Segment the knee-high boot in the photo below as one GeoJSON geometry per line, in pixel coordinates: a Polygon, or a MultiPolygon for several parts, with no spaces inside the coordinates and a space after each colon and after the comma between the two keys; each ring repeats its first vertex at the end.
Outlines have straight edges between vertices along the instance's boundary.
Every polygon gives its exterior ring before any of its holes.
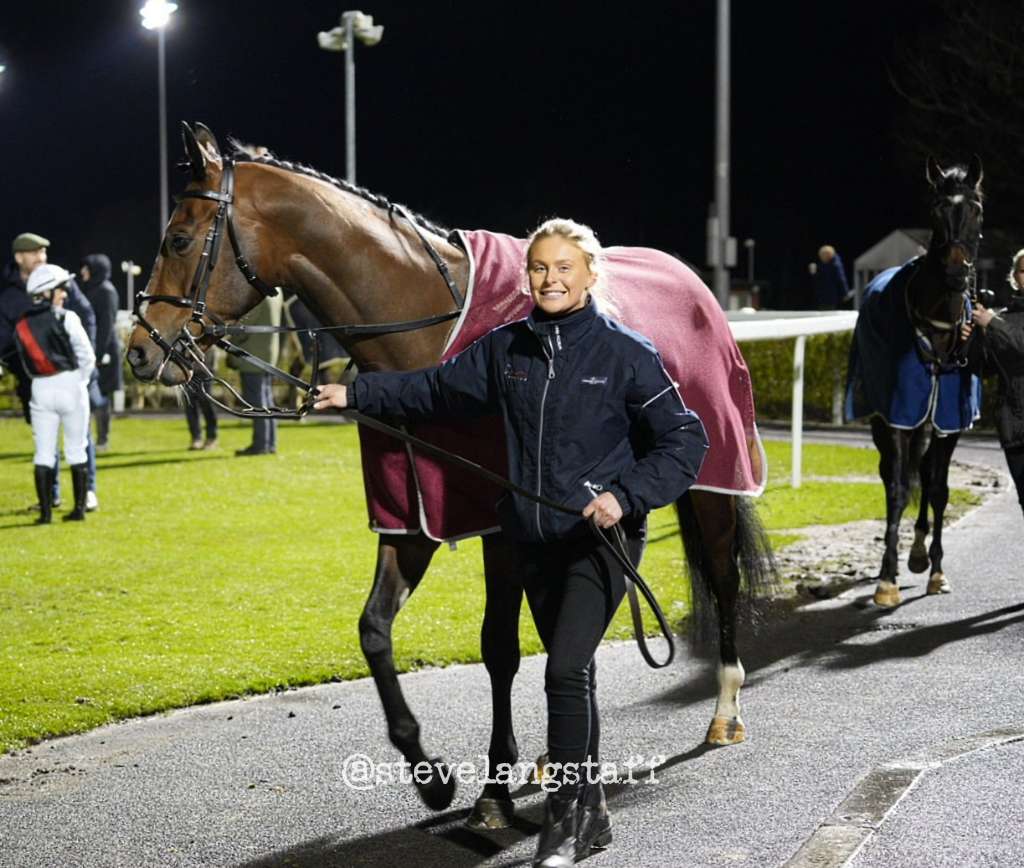
{"type": "Polygon", "coordinates": [[[72,479],[75,503],[72,511],[63,516],[64,521],[84,521],[86,516],[87,480],[88,463],[82,463],[71,466],[72,479]]]}
{"type": "Polygon", "coordinates": [[[34,481],[39,504],[40,514],[35,523],[40,524],[47,524],[52,522],[53,481],[54,469],[44,465],[34,465],[34,481]]]}

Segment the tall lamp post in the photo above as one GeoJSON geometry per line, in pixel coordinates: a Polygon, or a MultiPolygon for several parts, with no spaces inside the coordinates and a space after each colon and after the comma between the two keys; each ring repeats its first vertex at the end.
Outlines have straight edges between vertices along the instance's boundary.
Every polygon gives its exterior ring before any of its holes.
{"type": "Polygon", "coordinates": [[[346,180],[354,186],[356,179],[355,156],[355,72],[354,39],[358,40],[368,47],[378,44],[382,38],[383,26],[373,24],[373,17],[360,11],[344,11],[341,17],[341,25],[328,31],[319,32],[317,38],[319,47],[326,51],[345,52],[345,123],[346,145],[346,180]]]}
{"type": "Polygon", "coordinates": [[[722,308],[729,309],[730,274],[728,269],[736,265],[736,239],[729,234],[730,224],[730,0],[718,0],[717,8],[716,112],[714,176],[715,202],[709,210],[707,247],[708,264],[714,268],[714,292],[722,308]]]}
{"type": "Polygon", "coordinates": [[[142,19],[142,26],[149,30],[156,30],[158,35],[159,140],[160,166],[160,215],[159,230],[162,237],[169,212],[167,138],[166,97],[165,30],[173,13],[178,9],[177,4],[166,0],[148,0],[139,12],[142,19]]]}

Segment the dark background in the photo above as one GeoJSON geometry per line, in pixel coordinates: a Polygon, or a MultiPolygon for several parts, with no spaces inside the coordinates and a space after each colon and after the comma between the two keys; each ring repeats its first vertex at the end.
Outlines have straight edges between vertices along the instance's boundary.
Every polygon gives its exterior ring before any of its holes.
{"type": "MultiPolygon", "coordinates": [[[[450,227],[494,229],[522,236],[543,218],[559,213],[592,224],[605,244],[655,245],[703,266],[707,210],[713,195],[715,4],[712,0],[631,4],[470,2],[407,3],[361,0],[362,9],[385,27],[383,42],[372,48],[357,46],[357,180],[450,227]]],[[[757,275],[771,281],[778,306],[798,305],[818,245],[835,244],[850,270],[855,257],[893,228],[924,223],[924,171],[892,134],[904,103],[890,85],[886,68],[927,20],[931,4],[915,0],[767,3],[733,2],[732,235],[756,239],[757,275]]],[[[159,211],[156,35],[141,28],[137,0],[67,3],[6,4],[0,29],[0,111],[3,161],[0,245],[27,229],[52,239],[51,260],[72,268],[86,252],[106,251],[115,262],[115,283],[124,285],[117,262],[131,256],[148,269],[159,243],[159,211]]],[[[318,49],[315,34],[337,25],[343,6],[337,2],[181,2],[167,33],[169,156],[172,167],[180,157],[179,120],[203,120],[224,144],[229,134],[339,176],[344,174],[343,55],[318,49]]],[[[185,183],[172,168],[171,194],[185,183]]],[[[743,248],[735,275],[746,275],[743,248]]]]}

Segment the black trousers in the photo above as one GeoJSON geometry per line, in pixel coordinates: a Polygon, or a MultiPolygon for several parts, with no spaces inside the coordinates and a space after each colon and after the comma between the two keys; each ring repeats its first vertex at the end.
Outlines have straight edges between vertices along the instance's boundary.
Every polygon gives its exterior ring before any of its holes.
{"type": "Polygon", "coordinates": [[[1006,458],[1008,468],[1017,490],[1019,502],[1024,510],[1024,446],[1004,449],[1004,454],[1006,458]]]}
{"type": "MultiPolygon", "coordinates": [[[[545,679],[548,713],[548,753],[562,787],[578,791],[589,775],[597,781],[600,769],[587,770],[583,762],[599,763],[600,724],[596,693],[596,669],[594,655],[625,593],[625,579],[621,565],[598,539],[589,536],[581,540],[524,545],[520,550],[520,572],[536,628],[548,654],[545,679]]],[[[645,527],[640,526],[627,532],[627,552],[634,565],[638,564],[643,550],[645,527]]]]}
{"type": "Polygon", "coordinates": [[[205,420],[207,441],[217,439],[218,419],[215,407],[206,395],[198,393],[191,393],[185,403],[185,414],[188,424],[190,433],[193,440],[199,440],[203,436],[200,421],[200,412],[205,420]]]}

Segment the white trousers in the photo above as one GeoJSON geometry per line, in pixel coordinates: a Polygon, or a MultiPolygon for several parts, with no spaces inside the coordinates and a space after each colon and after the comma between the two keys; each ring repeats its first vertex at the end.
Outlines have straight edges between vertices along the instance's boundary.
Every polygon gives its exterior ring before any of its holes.
{"type": "Polygon", "coordinates": [[[87,462],[87,439],[90,413],[87,383],[83,381],[78,370],[60,372],[51,376],[33,378],[30,408],[35,449],[34,464],[50,467],[55,465],[59,426],[64,423],[64,454],[69,466],[87,462]]]}

